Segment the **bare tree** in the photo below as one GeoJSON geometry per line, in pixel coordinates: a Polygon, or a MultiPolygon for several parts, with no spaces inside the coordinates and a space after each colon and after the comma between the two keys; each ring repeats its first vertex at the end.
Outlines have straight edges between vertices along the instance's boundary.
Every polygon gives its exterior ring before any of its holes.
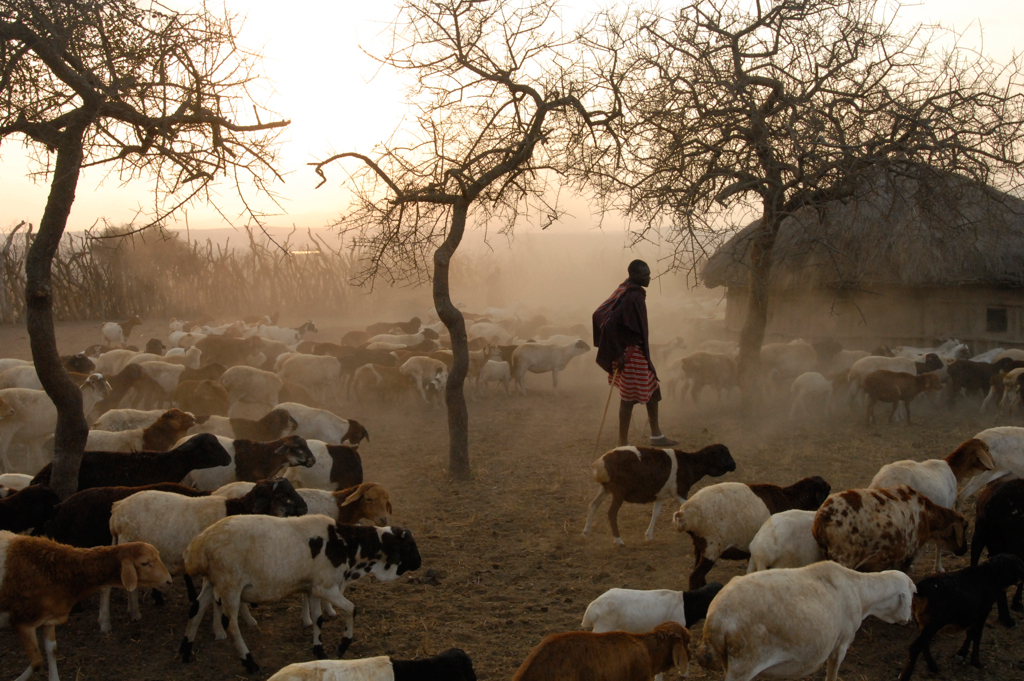
{"type": "Polygon", "coordinates": [[[58,410],[52,485],[63,498],[74,492],[88,429],[82,410],[81,393],[59,362],[52,316],[51,262],[67,223],[82,168],[105,165],[121,181],[153,177],[156,194],[154,223],[193,201],[210,199],[210,186],[220,177],[255,183],[257,190],[266,191],[276,152],[274,129],[287,125],[287,121],[261,122],[257,112],[252,125],[235,122],[247,114],[259,55],[237,46],[233,16],[215,16],[205,7],[190,13],[175,12],[155,2],[71,0],[2,0],[0,14],[0,140],[25,139],[39,164],[39,175],[49,178],[51,189],[38,231],[26,259],[27,322],[33,358],[41,383],[58,410]]]}
{"type": "Polygon", "coordinates": [[[758,392],[760,355],[767,321],[773,249],[781,222],[798,210],[852,199],[880,177],[909,173],[919,178],[922,165],[936,170],[936,177],[954,174],[978,183],[998,183],[1011,190],[1022,180],[1021,132],[1024,121],[1018,62],[1001,67],[980,56],[957,48],[952,34],[918,28],[902,33],[893,23],[899,8],[874,0],[693,0],[667,14],[645,9],[626,16],[605,15],[607,31],[584,37],[613,69],[606,75],[611,89],[623,98],[628,115],[615,122],[616,144],[596,149],[607,170],[597,178],[609,195],[626,196],[624,208],[640,220],[644,238],[655,232],[676,244],[679,265],[696,268],[720,236],[722,227],[747,212],[761,221],[750,246],[748,311],[740,339],[740,369],[746,409],[758,392]]]}
{"type": "Polygon", "coordinates": [[[419,277],[433,257],[433,305],[451,335],[454,362],[445,389],[450,441],[449,475],[459,480],[469,477],[468,418],[463,386],[469,364],[464,316],[451,302],[448,270],[469,222],[490,229],[511,230],[515,222],[534,211],[543,225],[549,225],[560,214],[549,181],[564,170],[580,140],[616,117],[615,111],[590,108],[583,67],[575,58],[574,38],[561,34],[561,23],[553,0],[531,0],[517,5],[497,0],[406,0],[400,8],[389,53],[379,60],[384,65],[412,75],[409,100],[416,113],[414,130],[399,128],[392,140],[379,145],[372,156],[354,152],[338,153],[314,165],[325,182],[324,166],[349,157],[360,162],[349,178],[357,198],[340,227],[357,235],[356,243],[367,255],[368,267],[360,274],[363,281],[380,276],[393,280],[419,277]]]}

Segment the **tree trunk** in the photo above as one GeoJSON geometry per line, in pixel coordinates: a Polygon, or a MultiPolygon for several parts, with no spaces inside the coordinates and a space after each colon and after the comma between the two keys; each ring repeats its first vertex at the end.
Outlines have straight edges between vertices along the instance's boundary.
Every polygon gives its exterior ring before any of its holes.
{"type": "Polygon", "coordinates": [[[455,480],[467,480],[470,476],[468,445],[468,412],[464,392],[464,382],[468,372],[468,342],[463,314],[453,305],[450,297],[449,276],[450,262],[464,234],[469,202],[459,201],[454,205],[451,227],[447,237],[434,253],[433,300],[438,316],[448,329],[452,343],[453,365],[449,373],[445,393],[449,432],[449,474],[455,480]]]}
{"type": "Polygon", "coordinates": [[[53,323],[53,296],[51,274],[51,263],[65,229],[73,202],[83,159],[83,135],[88,123],[77,123],[65,129],[58,147],[50,192],[36,236],[26,255],[26,316],[33,362],[43,388],[56,407],[58,415],[54,444],[54,454],[51,486],[62,499],[77,491],[79,469],[88,434],[88,425],[84,416],[82,394],[60,362],[53,323]]]}
{"type": "Polygon", "coordinates": [[[760,352],[764,339],[768,315],[769,289],[769,277],[772,266],[772,254],[777,234],[779,217],[772,218],[767,211],[762,218],[762,225],[751,240],[747,314],[739,339],[738,377],[741,390],[742,412],[749,415],[757,411],[762,402],[764,388],[760,363],[760,352]]]}

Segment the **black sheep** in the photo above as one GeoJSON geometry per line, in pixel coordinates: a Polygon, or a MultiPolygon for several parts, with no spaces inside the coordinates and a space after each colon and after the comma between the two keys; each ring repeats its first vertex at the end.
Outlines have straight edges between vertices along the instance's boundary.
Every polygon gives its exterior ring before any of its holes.
{"type": "Polygon", "coordinates": [[[1016,556],[1009,554],[999,554],[985,563],[946,574],[938,574],[927,577],[917,583],[917,592],[914,598],[914,616],[922,633],[910,645],[908,662],[899,681],[909,681],[918,656],[923,653],[930,672],[937,673],[939,669],[929,650],[930,640],[944,627],[952,625],[968,630],[964,642],[957,654],[958,659],[964,660],[973,641],[973,651],[969,662],[976,667],[981,667],[979,652],[981,635],[993,605],[998,603],[999,619],[1006,626],[1015,626],[1006,605],[1005,589],[1024,578],[1024,563],[1016,556]]]}
{"type": "MultiPolygon", "coordinates": [[[[1024,480],[998,480],[987,485],[978,496],[976,507],[976,527],[971,547],[971,566],[978,565],[983,550],[987,548],[989,557],[1002,553],[1012,554],[1024,560],[1024,480]]],[[[1012,604],[1013,610],[1022,610],[1022,591],[1020,583],[1014,595],[1012,604]]]]}
{"type": "Polygon", "coordinates": [[[54,490],[45,485],[33,484],[0,500],[0,530],[4,530],[19,533],[31,528],[35,528],[34,534],[39,534],[47,521],[53,516],[55,507],[61,500],[54,490]]]}

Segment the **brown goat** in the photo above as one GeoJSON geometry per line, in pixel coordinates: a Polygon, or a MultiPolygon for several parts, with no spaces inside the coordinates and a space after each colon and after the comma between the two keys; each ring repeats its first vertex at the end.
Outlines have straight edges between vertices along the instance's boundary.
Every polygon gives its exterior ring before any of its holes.
{"type": "Polygon", "coordinates": [[[43,656],[39,649],[36,630],[43,625],[50,679],[57,679],[55,625],[66,622],[73,606],[83,599],[105,587],[117,587],[132,591],[141,588],[168,588],[172,578],[152,545],[136,542],[114,546],[83,549],[65,546],[44,538],[15,535],[0,536],[0,563],[3,567],[0,585],[0,617],[15,629],[31,665],[25,676],[43,668],[43,656]]]}
{"type": "Polygon", "coordinates": [[[643,634],[632,634],[619,631],[600,633],[574,631],[548,635],[532,650],[514,675],[512,681],[648,681],[652,676],[677,668],[682,676],[687,673],[689,661],[688,643],[690,636],[688,630],[675,622],[664,622],[650,632],[643,634]]]}
{"type": "Polygon", "coordinates": [[[393,513],[388,490],[378,483],[366,482],[350,488],[327,493],[333,498],[337,511],[331,512],[309,510],[309,513],[322,512],[335,518],[338,522],[346,524],[355,524],[362,520],[368,520],[379,526],[386,526],[388,522],[388,516],[393,513]]]}
{"type": "Polygon", "coordinates": [[[909,403],[920,393],[927,391],[941,391],[942,385],[940,377],[933,373],[925,373],[916,376],[908,373],[885,370],[877,370],[865,376],[862,387],[869,397],[866,412],[866,424],[870,425],[874,420],[874,407],[877,402],[884,402],[894,404],[888,420],[891,421],[901,402],[905,405],[907,414],[907,424],[911,423],[909,403]]]}
{"type": "Polygon", "coordinates": [[[361,400],[370,394],[375,394],[381,402],[393,401],[412,390],[415,385],[410,379],[401,373],[398,369],[377,364],[367,364],[357,369],[353,377],[353,388],[357,399],[361,400]]]}
{"type": "Polygon", "coordinates": [[[293,382],[285,380],[278,397],[279,403],[292,402],[315,408],[319,408],[320,404],[305,387],[293,382]]]}
{"type": "Polygon", "coordinates": [[[153,451],[160,452],[170,450],[180,439],[186,435],[188,430],[195,425],[195,418],[193,414],[176,408],[172,408],[164,413],[151,425],[143,430],[142,451],[153,451]]]}
{"type": "Polygon", "coordinates": [[[198,416],[227,416],[230,405],[230,397],[225,388],[213,380],[205,380],[199,381],[189,380],[180,382],[172,393],[171,400],[181,409],[190,412],[198,416]]]}
{"type": "Polygon", "coordinates": [[[299,427],[296,421],[285,409],[273,409],[261,418],[257,420],[252,420],[241,418],[231,418],[229,422],[236,440],[250,440],[258,442],[267,442],[280,439],[293,433],[299,427]]]}

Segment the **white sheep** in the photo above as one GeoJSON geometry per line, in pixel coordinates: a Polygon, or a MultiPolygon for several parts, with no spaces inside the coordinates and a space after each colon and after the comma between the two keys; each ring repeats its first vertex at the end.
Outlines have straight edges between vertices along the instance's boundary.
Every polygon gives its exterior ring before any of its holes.
{"type": "Polygon", "coordinates": [[[28,366],[33,365],[32,361],[10,358],[0,359],[0,374],[10,368],[17,366],[28,366]]]}
{"type": "Polygon", "coordinates": [[[293,346],[299,343],[307,333],[317,333],[318,330],[312,321],[308,321],[296,328],[289,328],[259,324],[254,332],[262,338],[283,342],[288,346],[293,346]]]}
{"type": "Polygon", "coordinates": [[[160,386],[168,398],[177,386],[180,380],[180,377],[186,367],[184,365],[152,360],[139,363],[139,366],[147,376],[160,386]]]}
{"type": "MultiPolygon", "coordinates": [[[[937,505],[951,509],[955,507],[959,483],[981,472],[992,470],[995,466],[986,443],[978,439],[972,439],[961,444],[959,448],[945,458],[923,461],[903,460],[884,465],[872,479],[869,488],[878,489],[906,485],[927,497],[937,505]]],[[[936,544],[935,572],[942,572],[941,546],[936,544]]]]}
{"type": "MultiPolygon", "coordinates": [[[[0,419],[0,456],[6,472],[12,472],[8,454],[12,445],[21,444],[26,446],[33,460],[26,472],[37,472],[48,460],[43,447],[46,441],[53,436],[57,426],[57,409],[44,391],[19,388],[0,390],[0,398],[13,410],[10,415],[0,419]]],[[[110,387],[100,374],[92,374],[82,385],[83,413],[88,414],[97,403],[109,394],[110,387]]]]}
{"type": "Polygon", "coordinates": [[[552,388],[557,388],[558,373],[566,367],[573,357],[590,352],[590,346],[581,339],[564,344],[527,343],[516,348],[513,352],[511,358],[511,366],[513,375],[519,387],[521,394],[525,395],[526,391],[524,383],[526,372],[541,373],[552,372],[552,388]]]}
{"type": "Polygon", "coordinates": [[[705,577],[719,557],[736,558],[725,552],[749,554],[750,543],[771,514],[793,509],[816,510],[828,496],[831,488],[828,482],[817,476],[802,479],[787,487],[770,484],[719,483],[702,489],[687,500],[673,516],[673,525],[679,532],[686,531],[692,536],[695,555],[695,566],[690,578],[690,589],[703,586],[705,577]]]}
{"type": "Polygon", "coordinates": [[[396,660],[385,656],[346,660],[320,660],[291,664],[278,671],[267,681],[422,681],[426,679],[443,679],[447,681],[477,681],[471,660],[462,649],[452,648],[437,656],[412,660],[396,660]]]}
{"type": "Polygon", "coordinates": [[[194,425],[188,432],[189,436],[200,433],[208,433],[223,437],[230,439],[234,439],[234,432],[230,422],[230,417],[215,416],[208,416],[203,423],[194,425]]]}
{"type": "Polygon", "coordinates": [[[289,467],[283,472],[283,476],[291,481],[296,488],[310,488],[329,491],[336,491],[362,482],[363,478],[361,459],[355,448],[338,445],[330,445],[317,439],[309,439],[305,441],[317,462],[311,467],[289,467]]]}
{"type": "Polygon", "coordinates": [[[274,363],[273,367],[274,373],[278,373],[283,365],[288,359],[292,357],[306,354],[307,353],[291,352],[284,352],[277,356],[274,363]]]}
{"type": "MultiPolygon", "coordinates": [[[[209,526],[226,517],[242,514],[266,514],[280,517],[301,515],[306,512],[305,503],[287,480],[277,479],[254,483],[244,494],[231,498],[216,495],[191,497],[171,492],[144,490],[112,504],[110,519],[110,531],[115,545],[143,540],[157,549],[168,571],[172,576],[184,574],[184,552],[193,539],[209,526]]],[[[109,601],[109,588],[101,595],[100,614],[101,631],[110,632],[109,601]]],[[[130,614],[133,620],[141,619],[136,594],[130,594],[130,614]]]]}
{"type": "Polygon", "coordinates": [[[897,372],[909,373],[913,375],[917,375],[917,368],[913,359],[901,357],[868,356],[857,360],[850,368],[848,374],[850,384],[852,388],[860,389],[866,376],[877,370],[887,370],[897,372]]]}
{"type": "Polygon", "coordinates": [[[873,478],[868,487],[878,489],[900,485],[907,485],[930,499],[933,503],[946,508],[953,508],[956,503],[958,484],[967,480],[977,474],[995,469],[996,464],[989,450],[989,445],[981,439],[973,438],[963,443],[953,452],[942,459],[934,459],[921,462],[910,460],[903,460],[884,465],[873,478]]]}
{"type": "Polygon", "coordinates": [[[286,410],[296,421],[299,425],[294,434],[307,439],[320,440],[329,444],[349,444],[356,447],[361,440],[369,438],[367,431],[360,423],[354,420],[346,420],[326,410],[308,406],[293,402],[280,403],[277,408],[286,410]]]}
{"type": "Polygon", "coordinates": [[[136,351],[124,349],[116,349],[105,352],[94,360],[96,367],[94,372],[109,376],[113,376],[118,374],[127,364],[131,358],[138,354],[136,351]]]}
{"type": "Polygon", "coordinates": [[[42,390],[42,385],[34,366],[35,365],[28,365],[26,366],[14,366],[0,373],[0,389],[15,388],[24,388],[38,390],[42,390]]]}
{"type": "Polygon", "coordinates": [[[30,485],[33,475],[13,473],[0,474],[0,486],[1,486],[13,491],[18,491],[30,485]]]}
{"type": "Polygon", "coordinates": [[[195,330],[191,332],[175,332],[169,335],[168,340],[168,345],[187,350],[195,345],[200,341],[207,337],[207,335],[195,330]]]}
{"type": "Polygon", "coordinates": [[[173,408],[163,413],[153,424],[143,428],[115,431],[96,429],[90,429],[86,442],[85,451],[123,452],[168,451],[196,422],[193,414],[173,408]]]}
{"type": "Polygon", "coordinates": [[[745,483],[727,482],[708,486],[696,492],[673,515],[673,526],[680,532],[687,531],[707,542],[702,552],[698,552],[695,570],[699,568],[704,559],[714,562],[726,551],[731,548],[743,552],[749,552],[749,544],[758,531],[771,514],[765,503],[745,483]]]}
{"type": "Polygon", "coordinates": [[[727,681],[749,681],[763,673],[765,677],[799,678],[813,674],[823,663],[828,663],[826,680],[835,681],[841,664],[863,620],[872,614],[885,622],[903,624],[909,621],[915,585],[907,575],[897,570],[865,575],[829,561],[822,561],[805,567],[763,571],[733,578],[718,595],[709,608],[695,661],[704,668],[716,671],[727,670],[727,681]]]}
{"type": "Polygon", "coordinates": [[[149,427],[168,410],[162,409],[147,410],[125,409],[112,409],[100,416],[92,425],[92,430],[101,430],[115,432],[149,427]]]}
{"type": "Polygon", "coordinates": [[[810,417],[805,400],[809,398],[819,403],[824,403],[824,411],[825,415],[831,414],[831,408],[833,389],[833,383],[820,373],[816,372],[805,372],[797,377],[791,385],[792,405],[790,412],[790,418],[794,417],[798,406],[802,409],[804,415],[810,417]]]}
{"type": "Polygon", "coordinates": [[[378,334],[371,337],[367,341],[368,344],[382,343],[394,344],[406,347],[422,343],[426,338],[424,333],[421,331],[415,334],[378,334]]]}
{"type": "Polygon", "coordinates": [[[749,546],[750,556],[747,573],[773,569],[802,567],[822,560],[821,551],[811,531],[816,511],[788,510],[770,516],[762,525],[755,535],[749,546]]]}
{"type": "Polygon", "coordinates": [[[470,340],[477,338],[482,338],[491,344],[500,345],[506,345],[511,343],[515,337],[513,333],[501,325],[493,322],[477,322],[467,329],[467,335],[470,340]]]}
{"type": "Polygon", "coordinates": [[[399,372],[414,382],[418,389],[424,402],[428,402],[427,387],[432,382],[444,386],[448,375],[448,369],[444,362],[433,358],[421,356],[415,356],[408,359],[398,368],[399,372]]]}
{"type": "MultiPolygon", "coordinates": [[[[388,491],[377,483],[361,483],[345,489],[332,492],[322,489],[302,488],[296,490],[305,503],[308,515],[322,514],[344,524],[356,524],[364,520],[382,527],[387,525],[387,519],[392,510],[388,491]]],[[[233,482],[215,490],[210,495],[234,499],[249,493],[256,483],[250,482],[233,482]]],[[[311,626],[309,598],[303,597],[302,620],[304,626],[311,626]]],[[[326,614],[333,617],[336,613],[330,603],[323,603],[326,614]]],[[[219,631],[219,618],[215,617],[215,631],[219,631]]],[[[320,454],[311,446],[315,454],[320,454]]],[[[245,616],[245,609],[243,604],[243,616],[245,616]]]]}
{"type": "Polygon", "coordinates": [[[954,509],[960,511],[967,499],[988,483],[1005,476],[1012,478],[1024,478],[1024,428],[1008,426],[987,429],[975,435],[975,439],[983,441],[988,447],[994,468],[974,476],[959,492],[954,509]]]}
{"type": "Polygon", "coordinates": [[[273,373],[252,367],[242,365],[232,367],[226,370],[219,380],[228,392],[233,403],[237,402],[254,403],[272,408],[278,405],[278,395],[283,385],[282,379],[273,373]]]}
{"type": "Polygon", "coordinates": [[[509,362],[491,359],[487,361],[485,365],[480,369],[477,379],[477,384],[482,383],[485,388],[493,381],[497,381],[502,383],[505,393],[509,394],[509,386],[511,379],[511,370],[509,362]]]}
{"type": "Polygon", "coordinates": [[[418,569],[422,562],[410,531],[395,527],[373,528],[340,524],[321,514],[287,518],[252,515],[227,517],[203,531],[187,548],[184,555],[186,572],[193,577],[205,577],[206,581],[192,610],[185,637],[178,651],[185,662],[191,659],[192,647],[202,616],[216,594],[228,619],[227,633],[232,637],[246,671],[253,673],[259,670],[241,635],[238,619],[243,590],[248,603],[274,602],[297,592],[312,597],[314,650],[320,658],[325,656],[320,638],[319,599],[327,600],[344,614],[346,630],[337,655],[342,656],[352,642],[354,605],[342,594],[348,582],[368,573],[381,581],[391,581],[407,571],[418,569]]]}
{"type": "Polygon", "coordinates": [[[336,357],[330,356],[321,356],[296,353],[290,355],[283,361],[275,365],[275,371],[283,381],[287,381],[300,385],[310,391],[321,403],[325,404],[340,397],[338,390],[341,379],[341,365],[336,357]]]}
{"type": "Polygon", "coordinates": [[[198,369],[201,363],[201,359],[202,351],[196,347],[191,347],[187,349],[171,348],[178,351],[173,354],[169,351],[166,355],[160,355],[153,353],[140,353],[130,358],[126,364],[139,364],[149,361],[160,361],[171,364],[179,364],[191,369],[198,369]]]}
{"type": "Polygon", "coordinates": [[[697,590],[685,592],[665,589],[655,590],[639,590],[616,588],[610,589],[589,604],[583,617],[582,628],[597,633],[612,631],[624,631],[632,633],[645,633],[665,621],[674,621],[685,627],[690,626],[704,618],[708,608],[714,597],[722,588],[722,584],[712,583],[697,590]]]}
{"type": "Polygon", "coordinates": [[[141,323],[140,318],[136,315],[124,322],[108,322],[103,324],[101,328],[101,333],[108,344],[113,345],[117,345],[123,348],[133,328],[141,323]]]}

